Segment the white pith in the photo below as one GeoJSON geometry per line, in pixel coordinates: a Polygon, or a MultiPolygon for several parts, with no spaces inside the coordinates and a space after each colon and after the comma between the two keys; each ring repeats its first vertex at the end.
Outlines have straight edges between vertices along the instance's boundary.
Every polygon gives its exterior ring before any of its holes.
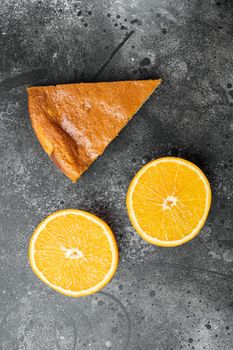
{"type": "Polygon", "coordinates": [[[82,258],[86,260],[86,259],[82,251],[80,251],[77,247],[67,248],[66,248],[62,246],[60,247],[62,251],[63,251],[66,258],[77,260],[82,258]]]}
{"type": "Polygon", "coordinates": [[[176,197],[172,195],[171,195],[166,198],[164,198],[164,202],[163,202],[162,206],[164,210],[171,210],[173,206],[176,206],[178,200],[177,197],[176,197]]]}

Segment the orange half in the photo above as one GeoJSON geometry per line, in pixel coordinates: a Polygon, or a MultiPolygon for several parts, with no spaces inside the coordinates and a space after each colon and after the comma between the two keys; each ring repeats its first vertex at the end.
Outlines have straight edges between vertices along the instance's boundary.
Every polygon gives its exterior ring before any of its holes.
{"type": "Polygon", "coordinates": [[[194,238],[202,228],[207,218],[211,203],[211,188],[208,180],[202,171],[194,164],[184,159],[172,157],[165,157],[153,161],[144,166],[136,175],[133,179],[129,187],[126,201],[129,217],[134,227],[144,240],[156,245],[167,247],[180,245],[194,238]]]}
{"type": "Polygon", "coordinates": [[[109,226],[103,221],[94,215],[84,211],[71,209],[56,212],[46,218],[36,229],[31,238],[29,246],[29,262],[35,274],[46,284],[57,291],[68,296],[77,297],[93,294],[103,288],[112,278],[117,268],[118,262],[118,250],[115,238],[109,226]]]}

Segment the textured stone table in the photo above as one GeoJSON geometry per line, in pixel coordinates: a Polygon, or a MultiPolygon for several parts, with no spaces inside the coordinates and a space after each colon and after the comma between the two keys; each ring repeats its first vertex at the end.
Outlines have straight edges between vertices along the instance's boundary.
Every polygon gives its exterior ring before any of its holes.
{"type": "Polygon", "coordinates": [[[0,10],[0,187],[0,248],[1,252],[0,297],[1,313],[0,350],[71,350],[78,349],[105,350],[175,350],[180,349],[233,350],[233,234],[232,229],[233,195],[233,4],[231,0],[210,1],[184,0],[110,0],[62,1],[2,0],[0,10]],[[87,81],[105,81],[153,78],[162,77],[163,83],[119,136],[76,184],[72,184],[52,164],[42,150],[32,131],[28,118],[26,87],[32,85],[87,81]],[[91,297],[76,300],[63,297],[49,289],[35,277],[28,264],[27,252],[29,239],[35,227],[45,216],[56,210],[71,207],[87,210],[99,215],[111,225],[120,247],[120,265],[116,276],[103,292],[91,297]],[[195,162],[208,175],[213,191],[213,206],[208,220],[199,237],[179,248],[165,249],[146,244],[133,230],[126,214],[125,195],[130,179],[140,167],[150,160],[165,155],[181,156],[195,162]]]}

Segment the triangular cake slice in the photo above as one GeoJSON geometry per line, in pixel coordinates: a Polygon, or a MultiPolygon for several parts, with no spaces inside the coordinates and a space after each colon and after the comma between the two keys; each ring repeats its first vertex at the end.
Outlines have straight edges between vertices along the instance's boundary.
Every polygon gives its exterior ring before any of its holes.
{"type": "Polygon", "coordinates": [[[117,136],[122,129],[150,96],[160,83],[160,80],[142,80],[138,81],[124,81],[114,82],[70,84],[53,86],[34,87],[28,88],[28,94],[29,112],[33,128],[40,143],[45,151],[66,176],[75,182],[97,157],[101,155],[110,142],[117,136]]]}

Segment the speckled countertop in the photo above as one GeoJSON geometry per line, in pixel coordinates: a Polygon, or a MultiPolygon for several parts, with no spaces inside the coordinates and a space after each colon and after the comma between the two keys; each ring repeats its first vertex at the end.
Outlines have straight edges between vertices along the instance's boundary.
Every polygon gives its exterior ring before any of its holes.
{"type": "Polygon", "coordinates": [[[164,0],[91,0],[81,1],[41,0],[2,0],[0,10],[0,185],[0,258],[1,262],[0,287],[0,350],[87,350],[176,350],[180,349],[233,350],[233,234],[232,230],[233,208],[233,46],[233,2],[229,0],[212,1],[164,0]],[[73,184],[56,169],[42,150],[32,131],[28,118],[26,88],[32,85],[87,81],[105,81],[154,78],[162,77],[163,83],[118,137],[77,183],[73,184]],[[27,252],[29,239],[36,225],[52,211],[71,207],[84,209],[95,213],[110,224],[116,236],[120,249],[120,265],[116,276],[102,292],[94,296],[76,300],[63,297],[49,289],[35,277],[28,264],[27,252]],[[181,156],[195,162],[208,175],[213,191],[213,205],[208,221],[198,237],[184,246],[171,249],[164,249],[147,244],[135,233],[127,217],[125,205],[125,194],[131,178],[140,167],[150,160],[165,155],[181,156]]]}

